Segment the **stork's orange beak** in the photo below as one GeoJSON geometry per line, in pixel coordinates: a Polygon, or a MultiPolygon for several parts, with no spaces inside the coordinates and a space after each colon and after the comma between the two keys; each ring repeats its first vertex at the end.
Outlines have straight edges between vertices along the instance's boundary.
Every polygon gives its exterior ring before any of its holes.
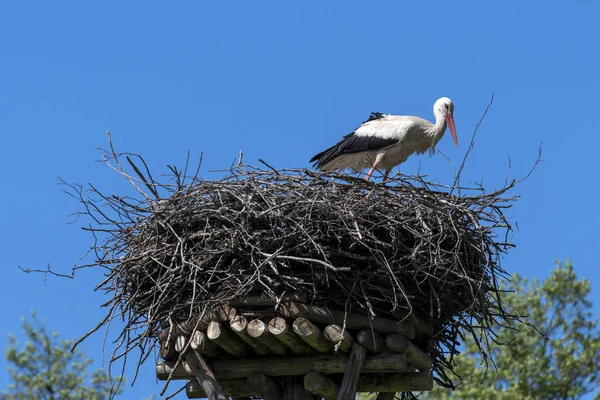
{"type": "Polygon", "coordinates": [[[455,125],[454,121],[453,116],[452,114],[448,113],[445,117],[448,126],[452,135],[454,143],[455,143],[456,147],[458,147],[458,141],[456,133],[455,125]]]}

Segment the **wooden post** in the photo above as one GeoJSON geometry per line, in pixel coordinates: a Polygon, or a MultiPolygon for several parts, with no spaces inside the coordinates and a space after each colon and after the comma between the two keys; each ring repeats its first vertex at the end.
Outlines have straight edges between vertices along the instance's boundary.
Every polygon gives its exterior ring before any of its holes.
{"type": "Polygon", "coordinates": [[[333,346],[323,335],[320,328],[307,319],[302,317],[295,320],[293,324],[293,329],[296,334],[309,345],[320,352],[325,353],[333,351],[333,346]]]}
{"type": "Polygon", "coordinates": [[[333,400],[337,399],[339,391],[339,386],[334,382],[326,376],[316,372],[311,372],[306,374],[304,378],[304,385],[305,389],[313,394],[326,400],[333,400]]]}
{"type": "Polygon", "coordinates": [[[247,385],[249,390],[252,394],[260,397],[265,400],[282,400],[283,396],[282,392],[278,385],[270,378],[263,374],[252,374],[247,379],[247,385]]]}
{"type": "Polygon", "coordinates": [[[356,396],[356,390],[358,381],[366,356],[366,349],[359,344],[355,343],[352,348],[347,366],[338,395],[337,400],[354,400],[356,396]]]}
{"type": "Polygon", "coordinates": [[[247,331],[248,322],[246,318],[240,315],[236,315],[230,322],[230,326],[233,332],[236,334],[247,344],[259,355],[267,355],[272,354],[268,347],[264,344],[256,340],[249,335],[247,331]]]}
{"type": "Polygon", "coordinates": [[[284,355],[288,353],[288,347],[280,341],[271,333],[269,331],[266,323],[259,319],[256,319],[249,322],[247,329],[248,334],[253,338],[259,340],[263,343],[275,354],[280,355],[284,355]]]}
{"type": "Polygon", "coordinates": [[[341,326],[333,324],[327,326],[324,330],[324,334],[325,338],[334,344],[334,349],[344,352],[350,352],[354,341],[352,337],[348,332],[343,330],[341,326]]]}
{"type": "Polygon", "coordinates": [[[212,341],[217,344],[227,352],[237,357],[242,357],[248,354],[250,350],[246,344],[229,330],[220,323],[212,320],[207,329],[207,337],[212,341]]]}
{"type": "Polygon", "coordinates": [[[228,400],[228,397],[220,386],[208,364],[204,360],[199,352],[192,350],[185,353],[185,359],[196,377],[197,381],[201,385],[209,400],[228,400]]]}
{"type": "Polygon", "coordinates": [[[290,323],[287,322],[284,318],[276,317],[269,322],[268,327],[269,332],[275,336],[280,341],[288,347],[294,354],[301,355],[305,355],[310,353],[310,347],[294,333],[290,323]]]}

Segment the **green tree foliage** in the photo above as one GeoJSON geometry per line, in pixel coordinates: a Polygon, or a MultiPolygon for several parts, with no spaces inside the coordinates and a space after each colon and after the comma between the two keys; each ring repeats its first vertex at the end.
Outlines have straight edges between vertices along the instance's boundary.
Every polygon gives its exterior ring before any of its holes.
{"type": "Polygon", "coordinates": [[[579,399],[586,395],[595,395],[594,399],[600,399],[600,332],[591,312],[592,305],[588,298],[591,283],[586,279],[578,279],[569,261],[564,264],[559,262],[548,278],[542,282],[538,280],[529,281],[517,274],[512,277],[509,289],[514,292],[504,295],[504,301],[546,336],[547,339],[529,326],[498,327],[496,341],[505,345],[491,343],[488,358],[493,358],[496,367],[483,363],[473,340],[467,341],[465,352],[456,358],[457,371],[463,381],[454,392],[438,387],[422,397],[428,399],[502,399],[506,400],[569,399],[579,399]]]}
{"type": "MultiPolygon", "coordinates": [[[[23,319],[22,325],[23,331],[28,340],[22,349],[13,335],[9,336],[9,347],[5,354],[7,360],[11,366],[7,368],[12,382],[7,387],[0,395],[0,400],[23,400],[27,399],[54,400],[101,400],[108,399],[111,394],[110,377],[101,369],[90,374],[86,371],[93,361],[80,351],[71,352],[72,341],[60,340],[57,332],[51,332],[37,319],[34,311],[30,320],[23,319]]],[[[113,377],[112,382],[114,387],[119,385],[120,379],[113,377]]],[[[112,388],[117,393],[121,393],[120,389],[112,388]]]]}

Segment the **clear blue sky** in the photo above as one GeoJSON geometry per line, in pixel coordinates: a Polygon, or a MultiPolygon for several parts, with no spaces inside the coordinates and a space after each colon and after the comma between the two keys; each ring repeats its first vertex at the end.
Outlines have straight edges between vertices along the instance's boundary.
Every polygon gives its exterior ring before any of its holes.
{"type": "MultiPolygon", "coordinates": [[[[262,157],[276,167],[307,167],[309,158],[356,127],[371,111],[422,116],[432,120],[432,102],[444,95],[456,102],[455,119],[461,147],[456,150],[448,134],[437,147],[456,163],[460,162],[474,128],[493,92],[496,100],[479,132],[476,147],[465,172],[465,179],[482,180],[489,189],[500,187],[506,176],[510,157],[515,178],[525,174],[537,156],[538,145],[543,141],[545,163],[513,193],[523,197],[509,213],[520,227],[513,240],[519,246],[503,260],[507,271],[545,278],[557,259],[572,257],[577,273],[592,280],[596,316],[600,315],[600,274],[598,266],[598,176],[600,64],[600,3],[592,0],[505,2],[464,1],[296,2],[296,6],[273,1],[202,2],[198,1],[2,2],[0,10],[0,121],[3,139],[0,249],[2,256],[0,348],[6,347],[8,332],[20,332],[20,317],[34,309],[67,338],[80,337],[104,315],[99,305],[107,299],[91,290],[101,277],[95,271],[82,271],[74,281],[49,279],[45,288],[41,275],[24,275],[16,267],[43,268],[49,262],[57,271],[68,272],[92,240],[75,225],[69,225],[69,214],[79,207],[56,186],[59,176],[70,182],[92,182],[105,191],[119,192],[125,187],[112,171],[99,165],[97,148],[106,146],[105,130],[111,130],[118,150],[142,153],[156,173],[165,172],[164,164],[182,164],[189,149],[195,157],[204,151],[204,170],[228,167],[241,148],[248,163],[262,157]]],[[[414,157],[402,166],[405,173],[420,171],[448,183],[452,169],[443,157],[414,157]]],[[[152,362],[145,364],[137,385],[126,392],[131,399],[158,393],[152,362]]],[[[83,348],[100,364],[103,333],[88,339],[83,348]]],[[[8,374],[1,372],[0,389],[6,386],[8,374]]],[[[6,363],[0,357],[0,370],[5,371],[6,363]]]]}

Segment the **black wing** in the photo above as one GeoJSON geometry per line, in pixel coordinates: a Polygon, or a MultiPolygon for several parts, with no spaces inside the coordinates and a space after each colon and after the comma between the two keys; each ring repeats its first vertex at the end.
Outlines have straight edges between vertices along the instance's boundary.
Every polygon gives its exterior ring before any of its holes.
{"type": "MultiPolygon", "coordinates": [[[[355,134],[356,130],[355,131],[345,136],[335,145],[314,156],[309,162],[316,162],[313,166],[320,168],[335,158],[341,155],[346,154],[356,153],[384,148],[397,142],[397,139],[375,137],[373,136],[359,136],[355,134]]],[[[375,120],[381,119],[386,117],[386,115],[378,112],[373,112],[366,121],[361,124],[375,120]]]]}

